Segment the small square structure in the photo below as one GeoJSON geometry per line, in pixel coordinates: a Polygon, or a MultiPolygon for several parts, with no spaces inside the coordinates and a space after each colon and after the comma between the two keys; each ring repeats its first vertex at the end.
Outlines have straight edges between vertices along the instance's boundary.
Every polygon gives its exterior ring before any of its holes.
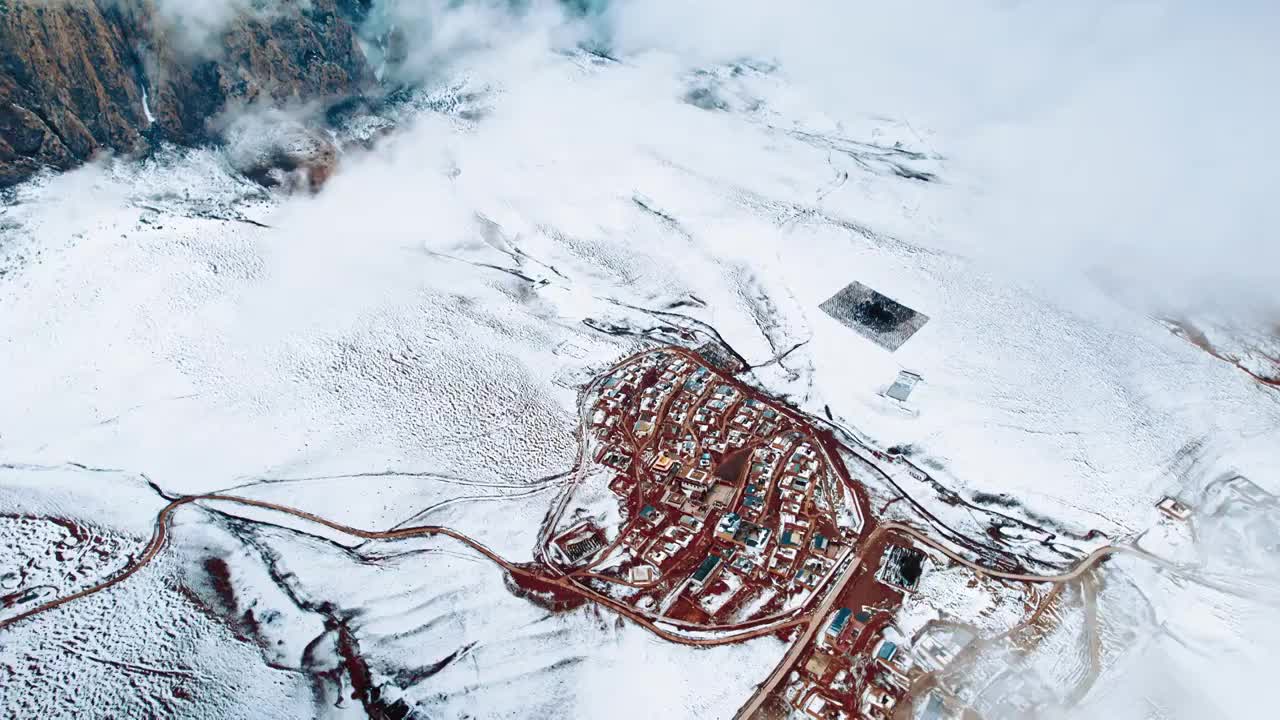
{"type": "Polygon", "coordinates": [[[900,371],[895,383],[885,392],[887,396],[901,402],[905,402],[913,389],[922,379],[921,375],[906,371],[900,371]]]}
{"type": "Polygon", "coordinates": [[[923,569],[925,554],[914,548],[895,545],[890,545],[882,556],[880,567],[875,578],[882,583],[897,588],[906,592],[914,592],[918,585],[923,569]]]}
{"type": "Polygon", "coordinates": [[[653,470],[660,475],[664,475],[671,471],[675,464],[674,459],[663,452],[659,452],[652,464],[653,470]]]}
{"type": "Polygon", "coordinates": [[[1185,520],[1191,516],[1192,508],[1175,498],[1166,496],[1157,504],[1157,508],[1166,515],[1177,520],[1185,520]]]}
{"type": "Polygon", "coordinates": [[[718,483],[713,485],[706,498],[706,504],[712,507],[724,509],[732,502],[735,493],[734,489],[731,485],[724,483],[718,483]]]}
{"type": "Polygon", "coordinates": [[[650,583],[656,580],[660,574],[657,568],[650,565],[639,565],[631,568],[628,572],[628,580],[633,583],[650,583]]]}
{"type": "Polygon", "coordinates": [[[829,316],[889,351],[895,351],[927,323],[928,317],[858,282],[853,282],[821,304],[820,308],[829,316]]]}
{"type": "Polygon", "coordinates": [[[572,563],[577,563],[591,558],[606,546],[606,540],[602,531],[591,523],[581,523],[557,537],[554,542],[564,556],[572,563]]]}
{"type": "Polygon", "coordinates": [[[831,666],[832,655],[820,652],[816,652],[810,656],[804,667],[805,670],[821,682],[826,680],[831,666]]]}

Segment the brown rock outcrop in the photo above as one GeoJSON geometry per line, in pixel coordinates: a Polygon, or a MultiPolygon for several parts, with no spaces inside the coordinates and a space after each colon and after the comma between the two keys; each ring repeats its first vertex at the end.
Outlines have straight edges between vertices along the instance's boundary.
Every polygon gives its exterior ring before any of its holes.
{"type": "Polygon", "coordinates": [[[205,47],[192,47],[189,37],[149,0],[0,0],[0,188],[19,182],[42,168],[69,169],[106,150],[127,154],[145,150],[158,139],[188,145],[217,140],[218,129],[209,122],[231,106],[255,102],[274,104],[335,101],[363,93],[375,82],[357,40],[356,25],[369,0],[278,0],[265,10],[241,14],[215,30],[205,47]]]}

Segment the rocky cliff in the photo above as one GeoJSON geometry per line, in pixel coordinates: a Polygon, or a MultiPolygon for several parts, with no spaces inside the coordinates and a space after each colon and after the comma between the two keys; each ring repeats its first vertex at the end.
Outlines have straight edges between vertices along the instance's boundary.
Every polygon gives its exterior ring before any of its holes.
{"type": "Polygon", "coordinates": [[[216,140],[220,130],[217,120],[226,108],[259,100],[277,104],[341,101],[369,90],[375,80],[357,39],[357,26],[372,0],[277,0],[267,3],[243,3],[244,9],[205,29],[203,42],[193,44],[190,23],[158,8],[155,0],[0,0],[0,188],[19,182],[44,167],[67,170],[106,150],[125,154],[143,152],[160,139],[188,145],[216,140]]]}

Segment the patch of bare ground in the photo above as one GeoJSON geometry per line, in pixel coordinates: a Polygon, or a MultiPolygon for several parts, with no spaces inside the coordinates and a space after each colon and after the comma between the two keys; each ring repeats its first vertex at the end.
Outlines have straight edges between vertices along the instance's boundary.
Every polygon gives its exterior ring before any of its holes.
{"type": "Polygon", "coordinates": [[[509,591],[515,596],[529,601],[552,612],[564,612],[576,609],[587,603],[586,597],[579,593],[573,592],[561,585],[543,580],[534,574],[518,573],[507,573],[506,584],[509,591]]]}
{"type": "MultiPolygon", "coordinates": [[[[1249,352],[1252,358],[1270,366],[1269,370],[1260,371],[1250,368],[1245,359],[1233,353],[1222,350],[1214,345],[1203,331],[1186,319],[1164,319],[1164,323],[1173,334],[1189,342],[1215,358],[1233,365],[1263,385],[1280,389],[1280,352],[1251,346],[1249,352]]],[[[1270,333],[1280,348],[1280,324],[1277,324],[1270,333]]]]}

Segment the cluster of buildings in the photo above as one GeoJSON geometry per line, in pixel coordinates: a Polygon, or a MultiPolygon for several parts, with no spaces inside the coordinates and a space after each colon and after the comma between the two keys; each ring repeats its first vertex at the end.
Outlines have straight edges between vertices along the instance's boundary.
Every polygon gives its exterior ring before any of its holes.
{"type": "Polygon", "coordinates": [[[810,595],[831,573],[852,543],[853,529],[839,527],[834,505],[846,496],[817,439],[803,422],[688,354],[673,350],[648,353],[620,366],[600,383],[590,411],[595,460],[617,474],[609,486],[621,500],[623,521],[617,545],[627,557],[609,566],[633,585],[643,585],[667,593],[650,601],[679,615],[682,608],[696,620],[716,620],[709,607],[733,609],[768,590],[771,601],[759,603],[757,614],[795,605],[797,594],[810,595]],[[711,603],[698,598],[701,593],[741,596],[711,603]]]}
{"type": "Polygon", "coordinates": [[[835,607],[823,620],[823,624],[791,669],[785,684],[778,688],[776,699],[792,716],[820,720],[885,720],[906,716],[915,706],[905,701],[912,689],[912,683],[936,658],[929,656],[920,662],[920,652],[928,652],[932,646],[909,647],[892,623],[895,610],[900,607],[904,594],[914,592],[921,577],[925,555],[909,543],[891,536],[864,550],[861,560],[863,570],[841,589],[835,607]]]}
{"type": "Polygon", "coordinates": [[[933,678],[930,689],[916,700],[913,720],[960,720],[967,717],[1038,717],[1041,703],[1061,693],[1064,687],[1049,688],[1040,674],[1025,667],[1020,655],[1027,648],[1022,642],[1007,637],[996,642],[978,643],[978,637],[972,629],[949,623],[931,623],[917,634],[915,658],[919,671],[931,673],[933,678]]]}
{"type": "Polygon", "coordinates": [[[909,691],[912,662],[910,654],[897,642],[884,636],[889,617],[887,612],[868,607],[840,607],[830,614],[826,624],[783,692],[783,699],[796,715],[821,720],[887,720],[893,716],[899,702],[909,691]]]}

